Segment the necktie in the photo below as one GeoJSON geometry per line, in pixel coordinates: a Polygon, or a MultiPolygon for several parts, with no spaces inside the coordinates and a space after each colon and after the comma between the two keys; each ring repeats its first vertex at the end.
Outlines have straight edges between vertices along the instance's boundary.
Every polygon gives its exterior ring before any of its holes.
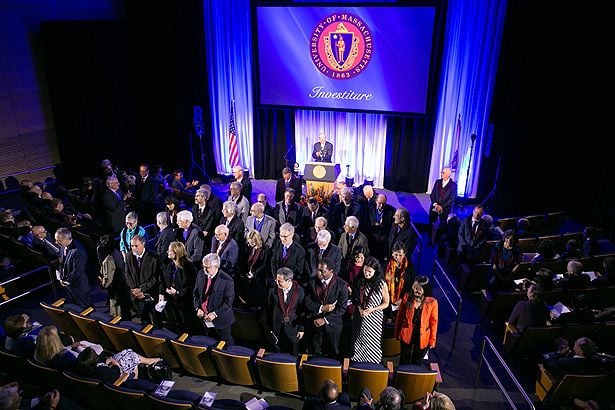
{"type": "Polygon", "coordinates": [[[477,225],[478,225],[477,221],[473,221],[472,224],[472,231],[475,232],[476,232],[477,225]]]}
{"type": "Polygon", "coordinates": [[[291,289],[284,289],[283,292],[284,302],[287,303],[288,301],[288,297],[290,290],[291,289]]]}
{"type": "Polygon", "coordinates": [[[206,287],[204,293],[204,300],[201,307],[205,314],[207,315],[208,313],[207,305],[208,301],[209,294],[208,292],[212,283],[212,278],[209,276],[207,276],[207,282],[206,287]]]}
{"type": "Polygon", "coordinates": [[[284,245],[282,255],[283,259],[285,259],[287,255],[287,247],[285,246],[284,245]]]}
{"type": "Polygon", "coordinates": [[[183,237],[184,241],[186,241],[188,237],[189,233],[189,230],[187,229],[186,228],[183,232],[183,237]]]}
{"type": "Polygon", "coordinates": [[[312,212],[311,217],[313,223],[315,220],[316,215],[315,212],[312,212]]]}
{"type": "Polygon", "coordinates": [[[137,265],[140,269],[141,265],[141,257],[137,256],[137,265]]]}
{"type": "Polygon", "coordinates": [[[261,233],[262,225],[264,218],[259,221],[260,220],[255,220],[255,230],[261,233]]]}
{"type": "Polygon", "coordinates": [[[140,180],[144,183],[146,179],[146,177],[142,177],[142,180],[140,180]]]}
{"type": "Polygon", "coordinates": [[[321,260],[323,256],[324,252],[324,249],[320,249],[319,254],[319,255],[318,259],[321,260]]]}
{"type": "Polygon", "coordinates": [[[115,190],[116,195],[121,202],[122,199],[122,195],[120,191],[121,190],[117,190],[116,192],[115,190]]]}

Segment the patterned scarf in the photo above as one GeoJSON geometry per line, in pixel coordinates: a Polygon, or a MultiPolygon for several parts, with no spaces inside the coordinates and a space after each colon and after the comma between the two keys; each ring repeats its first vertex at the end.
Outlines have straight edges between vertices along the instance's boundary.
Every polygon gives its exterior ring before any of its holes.
{"type": "Polygon", "coordinates": [[[387,265],[385,273],[385,278],[390,296],[391,303],[394,303],[398,300],[403,296],[404,284],[404,274],[408,266],[408,260],[404,257],[401,264],[398,264],[392,257],[387,265]]]}

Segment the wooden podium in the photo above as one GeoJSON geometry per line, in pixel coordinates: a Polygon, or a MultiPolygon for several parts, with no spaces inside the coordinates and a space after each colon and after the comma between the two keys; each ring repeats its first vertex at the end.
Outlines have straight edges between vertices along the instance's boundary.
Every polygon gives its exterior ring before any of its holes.
{"type": "Polygon", "coordinates": [[[331,195],[334,189],[334,184],[341,172],[339,164],[328,163],[324,162],[306,162],[304,170],[304,178],[306,182],[306,192],[308,197],[312,196],[317,198],[320,203],[326,206],[329,205],[331,195]]]}

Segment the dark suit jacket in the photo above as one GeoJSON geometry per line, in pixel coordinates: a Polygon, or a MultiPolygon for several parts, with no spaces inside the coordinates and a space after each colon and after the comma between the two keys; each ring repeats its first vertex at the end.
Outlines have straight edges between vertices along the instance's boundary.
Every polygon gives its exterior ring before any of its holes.
{"type": "Polygon", "coordinates": [[[146,204],[152,207],[156,205],[156,196],[158,195],[160,186],[156,180],[152,175],[148,175],[144,183],[139,175],[136,179],[135,190],[135,196],[137,200],[143,204],[146,204]]]}
{"type": "MultiPolygon", "coordinates": [[[[288,188],[292,188],[295,192],[294,201],[298,201],[300,197],[302,192],[302,188],[301,181],[293,176],[291,176],[289,183],[288,188]]],[[[287,187],[286,187],[284,179],[281,178],[277,180],[276,186],[275,201],[279,202],[284,200],[284,193],[287,187]]]]}
{"type": "Polygon", "coordinates": [[[291,341],[295,339],[297,332],[304,330],[304,305],[305,293],[302,287],[294,280],[286,304],[293,298],[293,293],[297,292],[297,297],[296,302],[289,312],[289,318],[290,322],[284,322],[284,315],[279,302],[278,291],[277,286],[269,290],[268,303],[270,314],[272,329],[277,336],[283,332],[291,341]]]}
{"type": "MultiPolygon", "coordinates": [[[[322,259],[327,259],[331,261],[334,272],[339,273],[342,265],[342,253],[339,247],[331,242],[330,242],[327,248],[324,250],[322,259]]],[[[320,261],[319,257],[320,249],[317,243],[313,243],[308,248],[307,268],[310,273],[310,278],[316,277],[317,273],[317,268],[320,261]]]]}
{"type": "Polygon", "coordinates": [[[312,212],[307,205],[303,208],[300,220],[300,225],[301,235],[304,239],[309,233],[309,231],[314,225],[314,221],[318,217],[323,217],[327,219],[329,215],[329,209],[321,205],[316,212],[313,221],[312,218],[312,212]]]}
{"type": "Polygon", "coordinates": [[[463,219],[459,228],[458,235],[459,242],[458,247],[458,252],[462,258],[474,260],[478,261],[480,259],[482,248],[486,242],[487,232],[480,229],[480,224],[477,232],[475,233],[472,228],[472,215],[470,215],[463,219]]]}
{"type": "MultiPolygon", "coordinates": [[[[348,216],[354,216],[361,220],[361,209],[360,205],[356,201],[352,201],[347,210],[345,204],[342,202],[337,203],[335,205],[330,213],[330,217],[328,226],[332,230],[339,236],[345,231],[343,227],[348,216]]],[[[361,224],[359,227],[360,231],[362,229],[361,224]]]]}
{"type": "MultiPolygon", "coordinates": [[[[220,269],[215,277],[212,284],[213,288],[209,295],[207,303],[208,312],[214,312],[218,316],[213,321],[214,326],[218,329],[225,328],[232,325],[235,321],[232,306],[235,296],[233,279],[227,274],[220,269]]],[[[207,282],[207,277],[203,270],[200,270],[197,275],[196,282],[193,292],[193,305],[195,309],[200,309],[203,302],[204,293],[207,282]]]]}
{"type": "Polygon", "coordinates": [[[279,202],[275,204],[274,213],[274,218],[280,226],[281,225],[287,222],[292,224],[293,226],[298,227],[300,221],[300,217],[302,213],[302,210],[298,204],[294,202],[290,204],[287,215],[286,213],[285,215],[283,202],[279,202]]]}
{"type": "Polygon", "coordinates": [[[367,238],[364,234],[357,230],[351,245],[348,241],[349,239],[347,233],[342,233],[339,240],[338,245],[341,251],[342,257],[343,259],[347,259],[351,258],[353,250],[359,247],[363,247],[365,258],[369,257],[369,247],[367,238]]]}
{"type": "Polygon", "coordinates": [[[544,364],[545,369],[554,375],[558,379],[560,379],[567,374],[597,374],[601,373],[597,364],[592,359],[577,357],[568,357],[566,358],[561,358],[544,364]]]}
{"type": "Polygon", "coordinates": [[[244,172],[244,175],[242,179],[242,181],[237,181],[242,184],[241,194],[247,199],[250,204],[252,203],[251,197],[252,193],[252,184],[250,180],[244,172]]]}
{"type": "Polygon", "coordinates": [[[201,230],[196,224],[192,223],[189,227],[189,232],[188,236],[186,240],[184,240],[183,235],[183,229],[179,228],[175,231],[176,236],[176,240],[182,242],[185,246],[188,259],[192,261],[195,265],[200,266],[203,257],[204,245],[204,238],[201,230]]]}
{"type": "MultiPolygon", "coordinates": [[[[57,260],[59,257],[59,251],[55,252],[46,242],[42,240],[37,237],[33,236],[30,246],[32,249],[43,254],[44,257],[49,261],[57,260]]],[[[47,234],[46,238],[51,244],[55,245],[58,249],[60,248],[55,242],[54,238],[47,234]]]]}
{"type": "MultiPolygon", "coordinates": [[[[229,236],[234,239],[237,243],[239,247],[243,249],[245,242],[245,225],[243,221],[239,215],[235,215],[231,221],[227,226],[229,230],[229,236]]],[[[219,224],[226,224],[226,218],[222,217],[219,224]]]]}
{"type": "Polygon", "coordinates": [[[83,295],[90,291],[90,287],[86,269],[88,261],[87,252],[81,243],[74,238],[71,243],[67,248],[66,256],[64,256],[64,248],[61,246],[60,255],[60,264],[63,280],[70,283],[70,288],[74,293],[83,295]]]}
{"type": "Polygon", "coordinates": [[[386,254],[386,258],[390,258],[392,253],[392,248],[395,242],[400,241],[404,243],[405,247],[404,247],[407,258],[410,259],[411,256],[415,249],[418,239],[416,234],[409,223],[397,234],[397,225],[393,224],[390,231],[388,241],[388,250],[386,254]]]}
{"type": "Polygon", "coordinates": [[[520,332],[529,326],[545,326],[546,322],[549,318],[549,311],[544,303],[530,300],[526,300],[517,302],[508,320],[508,323],[515,326],[520,332]]]}
{"type": "MultiPolygon", "coordinates": [[[[104,213],[104,221],[107,229],[117,235],[125,226],[126,203],[124,200],[120,200],[116,194],[107,187],[106,186],[101,196],[102,209],[104,213]]],[[[120,189],[120,196],[124,196],[120,189]]]]}
{"type": "MultiPolygon", "coordinates": [[[[436,203],[443,207],[441,215],[442,222],[445,222],[452,209],[453,204],[457,196],[457,185],[451,178],[444,188],[442,186],[442,179],[438,179],[434,184],[430,196],[430,209],[433,209],[433,204],[436,203]]],[[[430,211],[430,215],[435,221],[436,213],[430,211]]]]}
{"type": "Polygon", "coordinates": [[[325,318],[329,322],[328,326],[334,327],[341,331],[343,324],[342,318],[347,308],[348,294],[348,283],[335,275],[335,281],[329,283],[329,289],[326,297],[324,301],[319,298],[316,287],[321,285],[319,281],[314,279],[310,280],[305,304],[307,309],[312,315],[313,318],[325,318]],[[331,304],[336,303],[334,310],[328,313],[319,313],[320,307],[324,304],[331,304]]]}
{"type": "Polygon", "coordinates": [[[175,232],[171,226],[168,226],[159,232],[155,247],[156,254],[163,260],[167,255],[168,248],[171,242],[175,241],[175,232]]]}
{"type": "Polygon", "coordinates": [[[139,288],[144,293],[148,293],[154,298],[158,291],[158,278],[160,274],[160,264],[157,256],[151,252],[145,249],[141,262],[140,269],[137,263],[137,258],[134,254],[130,253],[127,258],[126,265],[126,280],[127,284],[130,289],[139,288]]]}
{"type": "MultiPolygon", "coordinates": [[[[220,260],[220,269],[232,276],[234,276],[237,271],[239,252],[239,248],[235,240],[229,237],[228,237],[226,242],[223,246],[221,253],[219,254],[220,260]]],[[[213,239],[211,249],[211,253],[216,253],[220,243],[217,239],[213,239]]]]}
{"type": "Polygon", "coordinates": [[[207,231],[210,238],[213,238],[214,231],[216,226],[218,225],[222,215],[221,211],[213,207],[208,206],[209,202],[207,202],[204,207],[202,213],[199,209],[199,205],[195,204],[192,209],[193,218],[193,222],[203,231],[207,231]]]}
{"type": "Polygon", "coordinates": [[[286,258],[282,258],[283,250],[282,242],[278,241],[273,250],[271,264],[271,274],[274,278],[278,269],[282,267],[288,267],[293,271],[295,280],[301,283],[304,271],[305,257],[305,250],[295,241],[289,246],[287,253],[286,258]]]}
{"type": "Polygon", "coordinates": [[[312,157],[316,162],[331,162],[333,151],[333,144],[328,141],[325,141],[325,145],[323,150],[323,154],[320,158],[315,154],[321,150],[322,146],[320,142],[316,142],[313,146],[312,157]]]}
{"type": "Polygon", "coordinates": [[[175,270],[175,266],[173,262],[167,258],[162,265],[162,273],[159,288],[159,294],[164,296],[167,301],[171,299],[183,306],[192,306],[192,292],[193,292],[196,279],[196,269],[192,263],[185,263],[185,266],[181,269],[175,270]],[[171,275],[174,270],[175,272],[175,284],[174,288],[179,292],[176,295],[172,296],[166,293],[166,289],[171,286],[171,275]]]}

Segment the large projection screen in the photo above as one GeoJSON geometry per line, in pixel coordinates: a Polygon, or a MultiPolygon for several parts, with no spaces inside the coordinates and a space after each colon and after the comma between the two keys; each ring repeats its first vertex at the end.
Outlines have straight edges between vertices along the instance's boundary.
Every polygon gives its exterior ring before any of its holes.
{"type": "Polygon", "coordinates": [[[435,6],[410,6],[388,5],[352,7],[312,6],[295,5],[282,7],[278,6],[256,5],[258,72],[260,103],[264,105],[301,108],[370,111],[424,114],[426,110],[434,34],[435,6]]]}

